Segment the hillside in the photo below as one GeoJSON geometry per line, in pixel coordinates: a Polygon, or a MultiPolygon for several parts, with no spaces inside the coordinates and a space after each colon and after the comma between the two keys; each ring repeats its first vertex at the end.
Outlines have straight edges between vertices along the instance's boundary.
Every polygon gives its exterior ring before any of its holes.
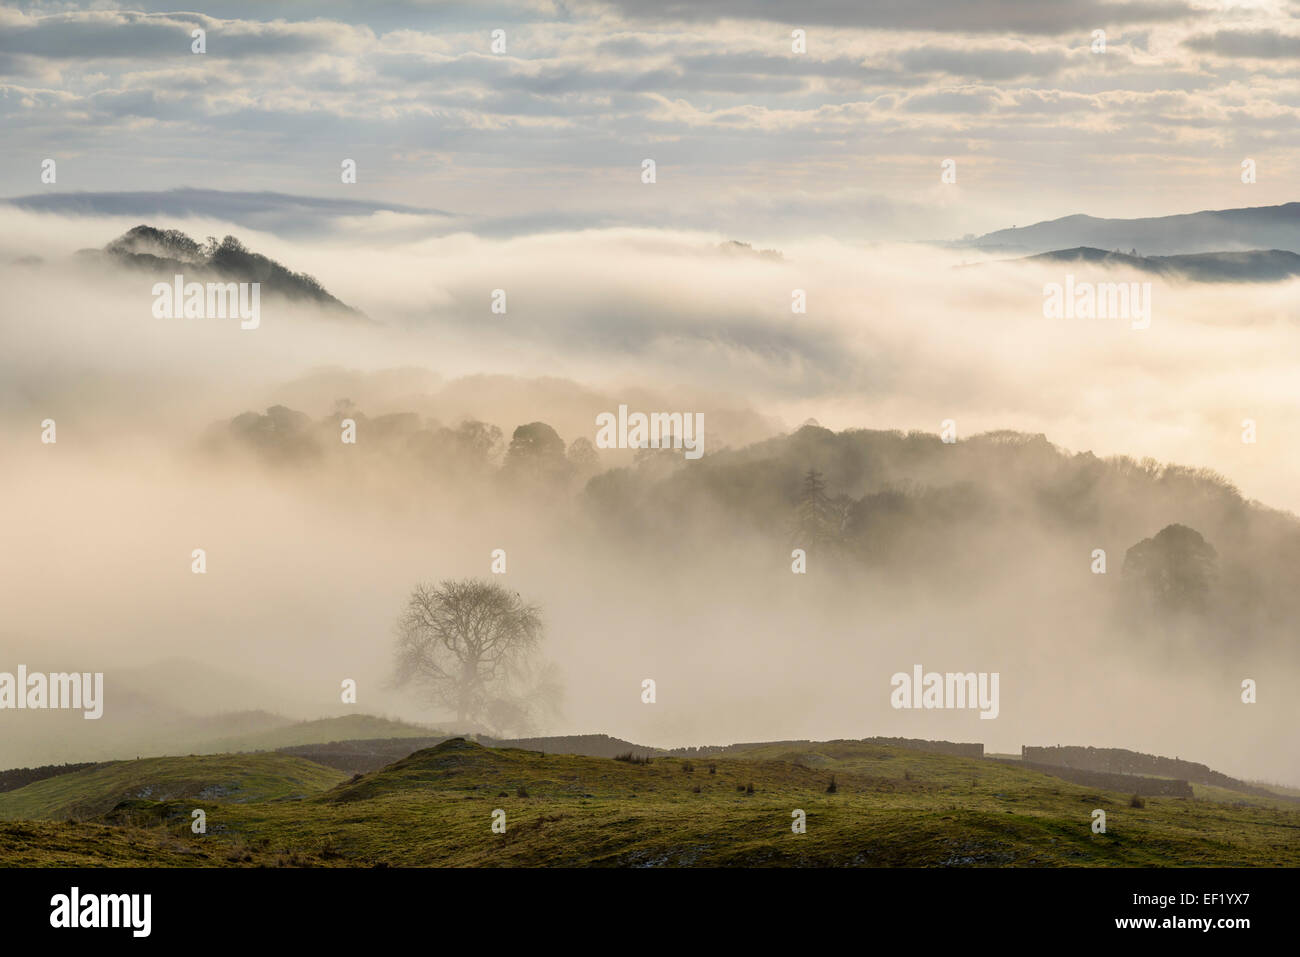
{"type": "Polygon", "coordinates": [[[207,742],[233,739],[291,726],[295,719],[263,710],[262,705],[268,702],[303,713],[312,703],[272,682],[193,659],[175,656],[114,670],[113,703],[100,720],[88,722],[72,712],[41,713],[24,710],[8,714],[9,734],[0,737],[0,769],[68,762],[99,762],[124,758],[229,750],[207,746],[207,742]]]}
{"type": "Polygon", "coordinates": [[[254,735],[293,724],[292,720],[263,711],[249,711],[198,715],[175,709],[154,694],[138,692],[126,681],[114,691],[114,706],[99,721],[87,722],[77,713],[63,711],[47,714],[26,710],[7,715],[9,733],[0,739],[0,769],[70,762],[100,762],[128,756],[137,757],[222,750],[204,746],[208,741],[254,735]]]}
{"type": "MultiPolygon", "coordinates": [[[[568,541],[591,535],[606,565],[642,555],[712,554],[734,548],[738,559],[805,546],[819,576],[850,592],[939,589],[944,600],[972,601],[1012,585],[1020,575],[987,555],[1034,557],[1022,570],[1053,584],[1052,610],[1080,625],[1096,622],[1100,631],[1133,633],[1126,647],[1157,662],[1170,653],[1188,661],[1266,653],[1288,666],[1300,662],[1300,647],[1279,624],[1300,618],[1300,520],[1245,498],[1229,480],[1209,469],[1060,448],[1042,434],[996,431],[960,437],[952,444],[929,432],[856,428],[835,432],[814,424],[741,447],[722,447],[691,463],[676,455],[648,457],[634,467],[582,473],[564,458],[529,463],[524,452],[514,473],[488,451],[501,446],[502,428],[467,420],[455,431],[413,412],[392,412],[368,421],[357,408],[347,414],[367,430],[367,443],[347,447],[337,441],[339,414],[319,418],[279,405],[214,423],[201,438],[205,456],[228,465],[254,458],[281,473],[349,479],[364,465],[383,475],[387,493],[416,503],[434,483],[467,508],[483,488],[547,502],[571,496],[578,514],[565,530],[568,541]],[[1176,552],[1199,539],[1214,566],[1173,591],[1160,583],[1175,569],[1191,567],[1176,552]],[[1104,580],[1077,576],[1078,561],[1103,545],[1110,564],[1104,580]],[[526,488],[513,480],[528,465],[547,477],[526,488]],[[809,498],[809,480],[817,482],[816,500],[809,498]]],[[[1001,606],[1006,623],[985,622],[990,629],[1015,627],[1016,610],[1001,606]]],[[[921,616],[935,610],[939,592],[918,605],[921,616]]]]}
{"type": "Polygon", "coordinates": [[[216,843],[203,844],[175,838],[166,830],[81,822],[18,821],[12,822],[0,820],[0,863],[7,867],[237,867],[272,866],[288,863],[280,854],[248,849],[233,853],[229,846],[216,843]]]}
{"type": "Polygon", "coordinates": [[[1083,246],[1046,252],[1015,261],[1029,263],[1087,264],[1108,267],[1123,267],[1166,278],[1200,282],[1274,282],[1287,280],[1300,274],[1300,254],[1282,250],[1254,250],[1234,252],[1213,252],[1164,256],[1141,256],[1083,246]]]}
{"type": "Polygon", "coordinates": [[[1038,253],[1077,247],[1135,250],[1144,255],[1164,256],[1185,253],[1209,253],[1226,250],[1282,250],[1300,254],[1300,201],[1280,205],[1204,211],[1169,216],[1126,219],[1110,219],[1078,214],[1033,224],[998,230],[952,245],[1038,253]]]}
{"type": "Polygon", "coordinates": [[[42,780],[95,767],[98,762],[83,762],[10,769],[0,772],[0,792],[12,791],[42,780]]]}
{"type": "Polygon", "coordinates": [[[211,753],[230,752],[266,751],[346,741],[382,738],[386,739],[423,738],[437,733],[428,727],[366,714],[357,714],[294,723],[252,733],[211,739],[204,742],[198,750],[211,753]]]}
{"type": "Polygon", "coordinates": [[[1061,766],[1107,773],[1146,775],[1183,779],[1192,783],[1259,797],[1276,798],[1283,793],[1236,779],[1216,771],[1201,763],[1146,754],[1125,749],[1075,746],[1036,747],[1024,746],[1021,759],[1027,763],[1061,766]]]}
{"type": "MultiPolygon", "coordinates": [[[[132,798],[117,806],[100,821],[170,836],[169,843],[154,839],[158,864],[177,864],[185,847],[208,863],[266,861],[324,866],[1064,866],[1300,865],[1300,811],[1231,796],[1231,801],[1150,797],[1137,807],[1130,794],[1082,786],[1007,764],[855,741],[765,744],[704,760],[656,757],[649,764],[491,747],[455,738],[301,801],[235,804],[209,798],[181,801],[132,798]],[[200,837],[188,833],[189,810],[200,805],[219,827],[200,837]],[[1091,833],[1092,810],[1106,810],[1107,832],[1091,833]],[[806,812],[807,833],[791,832],[792,811],[806,812]],[[506,813],[505,834],[490,830],[495,810],[506,813]]],[[[54,864],[88,825],[34,829],[20,849],[0,841],[0,865],[33,860],[54,864]]],[[[106,848],[103,864],[119,859],[120,843],[106,848]]]]}
{"type": "MultiPolygon", "coordinates": [[[[319,744],[306,744],[280,748],[283,753],[292,754],[351,774],[373,772],[402,759],[416,750],[434,747],[451,737],[445,734],[434,737],[406,736],[392,738],[335,740],[319,744]]],[[[605,735],[577,735],[571,736],[497,740],[484,736],[478,736],[479,743],[489,747],[504,747],[564,754],[611,758],[624,753],[643,755],[661,753],[661,749],[645,747],[605,735]]]]}
{"type": "Polygon", "coordinates": [[[541,751],[546,753],[565,754],[612,758],[619,755],[631,753],[641,756],[662,753],[662,749],[637,744],[604,734],[554,736],[507,739],[478,738],[479,742],[491,747],[512,748],[541,751]]]}
{"type": "Polygon", "coordinates": [[[293,756],[273,755],[221,755],[155,758],[112,762],[46,779],[0,795],[0,819],[86,819],[104,814],[125,800],[165,801],[185,799],[195,802],[214,800],[233,803],[275,800],[317,793],[336,784],[345,777],[342,773],[293,756]]]}
{"type": "Polygon", "coordinates": [[[271,258],[248,249],[234,236],[227,236],[218,243],[214,238],[201,244],[179,230],[160,229],[143,223],[134,227],[99,250],[83,250],[79,254],[84,261],[93,261],[147,272],[156,279],[167,281],[175,274],[182,274],[192,281],[255,282],[261,284],[263,295],[275,295],[291,301],[313,304],[339,317],[364,318],[362,313],[334,297],[311,275],[291,270],[271,258]]]}
{"type": "Polygon", "coordinates": [[[1079,608],[1114,632],[1134,635],[1127,647],[1157,660],[1169,653],[1239,660],[1242,654],[1267,649],[1281,667],[1300,662],[1300,646],[1277,624],[1300,617],[1300,525],[1295,516],[1246,500],[1232,484],[1213,471],[1061,449],[1039,435],[992,431],[945,445],[936,434],[858,429],[839,432],[807,424],[795,432],[737,449],[723,449],[664,476],[645,470],[614,470],[595,476],[585,487],[582,503],[589,523],[615,542],[636,542],[639,551],[685,547],[736,528],[752,530],[775,549],[810,542],[809,555],[834,556],[817,567],[841,589],[862,589],[869,579],[913,593],[941,580],[945,600],[1005,585],[1005,567],[986,556],[1033,556],[1031,571],[1052,583],[1054,609],[1079,608]],[[1212,550],[1212,571],[1176,594],[1163,586],[1164,575],[1185,575],[1194,564],[1172,556],[1185,548],[1212,550]],[[1088,555],[1104,542],[1111,561],[1105,590],[1075,574],[1079,555],[1088,555]],[[818,481],[816,503],[809,498],[810,474],[818,481]],[[678,523],[663,523],[666,514],[690,517],[678,523]]]}

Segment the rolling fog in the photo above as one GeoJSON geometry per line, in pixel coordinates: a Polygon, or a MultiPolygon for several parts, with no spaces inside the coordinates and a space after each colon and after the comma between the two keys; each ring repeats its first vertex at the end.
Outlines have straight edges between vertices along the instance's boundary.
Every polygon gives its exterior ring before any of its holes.
{"type": "MultiPolygon", "coordinates": [[[[148,275],[105,272],[72,259],[75,249],[101,246],[138,222],[2,212],[0,233],[0,440],[3,444],[0,669],[105,671],[107,716],[113,712],[114,676],[174,657],[194,662],[196,689],[173,706],[203,712],[259,708],[305,719],[357,710],[445,726],[448,717],[386,687],[395,621],[415,582],[488,575],[492,549],[508,552],[507,584],[541,606],[548,627],[544,650],[565,681],[563,712],[542,733],[604,733],[658,746],[887,735],[981,741],[995,753],[1054,743],[1123,747],[1204,762],[1231,775],[1300,783],[1294,638],[1288,629],[1233,662],[1135,647],[1100,611],[1087,556],[1047,527],[1008,550],[954,536],[948,550],[976,571],[981,585],[917,570],[904,588],[846,564],[792,576],[788,547],[721,514],[663,507],[656,536],[640,538],[592,520],[577,488],[543,499],[471,477],[436,481],[365,454],[368,435],[308,466],[277,467],[201,440],[213,424],[280,403],[322,420],[346,397],[368,416],[410,411],[448,426],[478,418],[503,430],[541,419],[566,442],[595,436],[594,416],[624,403],[644,411],[704,412],[706,454],[788,433],[810,416],[826,427],[937,431],[950,418],[962,438],[998,428],[1043,434],[1060,448],[1209,467],[1267,506],[1300,512],[1294,399],[1297,284],[1180,286],[1153,277],[1107,276],[1090,266],[1015,267],[930,248],[623,230],[562,233],[499,241],[459,235],[416,242],[394,214],[358,221],[347,242],[296,243],[215,222],[153,222],[198,237],[235,233],[249,248],[311,275],[374,322],[348,323],[264,297],[260,329],[240,330],[237,320],[155,320],[148,275]],[[921,663],[927,670],[1001,673],[1000,717],[981,721],[975,711],[899,711],[889,707],[890,675],[921,663]],[[1153,321],[1142,331],[1119,319],[1043,319],[1043,286],[1070,273],[1083,280],[1153,280],[1153,321]],[[1237,687],[1245,676],[1260,681],[1259,704],[1242,706],[1237,687]],[[338,702],[343,678],[360,685],[355,709],[338,702]],[[507,315],[488,311],[493,288],[508,293],[507,315]],[[808,314],[791,314],[791,290],[807,290],[808,314]],[[192,549],[207,550],[207,575],[190,573],[192,549]],[[39,443],[44,418],[57,420],[57,445],[39,443]],[[719,248],[734,238],[782,256],[719,248]],[[641,704],[642,679],[656,679],[658,702],[641,704]],[[1244,418],[1258,422],[1258,443],[1240,441],[1244,418]]],[[[32,741],[48,733],[66,761],[78,726],[26,716],[32,741]]],[[[1117,576],[1125,547],[1160,530],[1158,523],[1104,546],[1117,576]]],[[[632,452],[601,450],[602,467],[633,467],[632,452]]],[[[0,742],[0,766],[17,763],[15,742],[0,742]]]]}

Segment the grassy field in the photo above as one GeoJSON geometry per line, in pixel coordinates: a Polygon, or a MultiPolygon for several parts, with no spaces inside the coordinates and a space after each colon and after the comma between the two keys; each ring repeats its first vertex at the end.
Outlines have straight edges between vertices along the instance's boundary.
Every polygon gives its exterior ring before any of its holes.
{"type": "Polygon", "coordinates": [[[1194,799],[1146,798],[1144,807],[1130,807],[1130,795],[1073,785],[1040,773],[995,763],[855,742],[821,743],[793,751],[775,744],[708,759],[657,758],[646,766],[607,759],[488,748],[456,738],[367,775],[340,783],[338,772],[279,755],[252,755],[129,762],[43,781],[0,797],[3,816],[66,817],[69,809],[102,809],[97,822],[0,824],[0,865],[95,863],[176,866],[1144,866],[1295,866],[1300,863],[1300,809],[1229,792],[1194,799]],[[238,789],[219,798],[201,796],[214,780],[240,781],[238,789]],[[190,812],[200,806],[207,814],[208,834],[190,834],[190,812]],[[1091,833],[1092,810],[1107,813],[1107,834],[1091,833]],[[807,833],[792,833],[792,811],[805,811],[807,833]],[[493,811],[505,811],[506,833],[492,833],[493,811]],[[29,829],[21,843],[12,839],[15,827],[29,829]]]}
{"type": "Polygon", "coordinates": [[[100,823],[31,821],[13,822],[0,821],[0,867],[189,867],[274,866],[285,863],[275,855],[234,854],[229,847],[219,842],[203,842],[175,837],[167,829],[112,826],[100,823]]]}
{"type": "Polygon", "coordinates": [[[224,803],[261,802],[315,794],[339,783],[345,774],[300,758],[276,754],[251,755],[199,755],[119,761],[39,781],[14,791],[0,793],[0,820],[41,819],[87,819],[102,816],[123,801],[134,799],[161,801],[188,799],[193,801],[218,800],[224,803]]]}

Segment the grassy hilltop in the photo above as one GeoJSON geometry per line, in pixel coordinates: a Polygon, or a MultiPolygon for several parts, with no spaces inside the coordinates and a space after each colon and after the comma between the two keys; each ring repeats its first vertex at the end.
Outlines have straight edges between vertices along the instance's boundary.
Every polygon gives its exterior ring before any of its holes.
{"type": "Polygon", "coordinates": [[[339,772],[281,755],[265,754],[123,762],[60,776],[0,796],[0,816],[56,819],[80,808],[94,820],[0,824],[0,865],[391,866],[1294,866],[1300,863],[1300,808],[1227,792],[1197,799],[1147,798],[1143,807],[1130,807],[1130,795],[1084,787],[1015,766],[852,741],[817,743],[791,752],[788,745],[763,745],[706,759],[656,758],[648,764],[502,748],[452,738],[372,773],[341,781],[339,772]],[[193,835],[189,827],[194,807],[207,813],[208,834],[193,835]],[[1107,812],[1107,834],[1091,834],[1091,812],[1098,807],[1107,812]],[[490,825],[496,808],[506,811],[507,833],[493,834],[490,825]],[[806,811],[807,833],[791,833],[793,810],[806,811]],[[223,780],[237,789],[214,798],[209,788],[223,780]]]}
{"type": "Polygon", "coordinates": [[[273,754],[197,755],[109,762],[74,773],[47,778],[11,792],[0,793],[0,819],[90,819],[107,813],[123,801],[138,799],[161,801],[191,799],[196,801],[217,800],[227,803],[259,802],[312,795],[338,783],[346,775],[302,758],[273,754]]]}

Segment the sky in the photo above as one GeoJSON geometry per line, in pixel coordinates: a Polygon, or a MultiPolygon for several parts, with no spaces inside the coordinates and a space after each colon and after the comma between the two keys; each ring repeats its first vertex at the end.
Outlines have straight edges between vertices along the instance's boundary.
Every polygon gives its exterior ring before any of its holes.
{"type": "Polygon", "coordinates": [[[716,230],[756,243],[825,236],[856,239],[946,239],[1078,213],[1125,218],[1294,200],[1300,141],[1300,4],[1291,0],[1139,0],[1135,2],[976,0],[972,2],[812,0],[798,5],[717,0],[690,2],[373,2],[210,2],[201,15],[151,3],[8,3],[0,13],[0,99],[6,147],[0,157],[0,196],[206,187],[255,195],[267,191],[391,207],[420,229],[500,235],[618,226],[716,230]],[[58,161],[58,186],[41,184],[39,167],[46,157],[58,161]],[[1257,182],[1241,183],[1241,162],[1256,162],[1257,182]],[[345,158],[357,162],[356,183],[340,181],[345,158]],[[941,163],[953,159],[957,182],[941,183],[941,163]],[[195,28],[205,30],[206,53],[191,52],[195,28]],[[645,158],[656,163],[656,183],[641,182],[645,158]],[[492,51],[494,30],[504,31],[505,52],[492,51]],[[1094,52],[1096,30],[1105,31],[1105,52],[1094,52]],[[796,30],[802,30],[806,52],[794,52],[796,30]]]}

